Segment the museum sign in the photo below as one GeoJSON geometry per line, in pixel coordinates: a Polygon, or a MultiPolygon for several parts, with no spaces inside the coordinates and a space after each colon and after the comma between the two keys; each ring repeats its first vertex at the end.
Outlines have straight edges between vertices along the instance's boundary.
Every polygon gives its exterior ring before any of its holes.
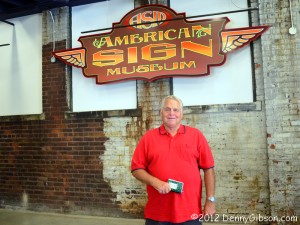
{"type": "Polygon", "coordinates": [[[96,84],[101,84],[131,79],[142,79],[150,81],[161,78],[180,76],[183,77],[191,77],[209,75],[210,71],[210,67],[224,64],[227,54],[245,46],[257,38],[270,27],[263,26],[229,29],[225,29],[226,24],[230,21],[227,17],[188,21],[184,13],[177,13],[170,8],[160,5],[151,5],[135,9],[125,15],[119,23],[114,23],[110,32],[106,33],[101,33],[79,37],[79,41],[83,47],[53,52],[54,56],[68,64],[82,69],[82,73],[87,77],[96,77],[96,84]]]}

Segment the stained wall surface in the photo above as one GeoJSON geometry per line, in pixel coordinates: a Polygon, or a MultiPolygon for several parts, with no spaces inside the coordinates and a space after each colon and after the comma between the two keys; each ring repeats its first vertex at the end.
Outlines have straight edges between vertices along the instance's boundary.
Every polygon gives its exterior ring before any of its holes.
{"type": "MultiPolygon", "coordinates": [[[[43,114],[39,116],[0,117],[0,199],[1,207],[8,207],[38,211],[134,218],[142,218],[146,195],[144,185],[134,179],[130,173],[130,161],[136,144],[145,131],[160,125],[159,109],[161,98],[172,93],[172,79],[163,79],[152,82],[137,81],[138,110],[134,110],[70,113],[70,69],[62,62],[51,63],[52,35],[49,16],[44,12],[43,26],[43,114]]],[[[292,35],[288,32],[291,25],[289,1],[264,0],[259,2],[251,1],[252,6],[259,6],[259,10],[251,12],[253,25],[270,24],[270,29],[258,40],[253,43],[255,98],[254,103],[184,107],[184,123],[199,128],[205,135],[212,149],[216,163],[216,195],[218,199],[217,210],[220,215],[237,215],[254,214],[279,216],[300,214],[300,196],[299,192],[300,176],[300,158],[299,73],[299,34],[292,35]]],[[[67,49],[70,45],[69,18],[69,8],[61,8],[53,11],[57,18],[57,49],[67,49]]],[[[293,1],[294,25],[300,30],[299,1],[293,1]]]]}

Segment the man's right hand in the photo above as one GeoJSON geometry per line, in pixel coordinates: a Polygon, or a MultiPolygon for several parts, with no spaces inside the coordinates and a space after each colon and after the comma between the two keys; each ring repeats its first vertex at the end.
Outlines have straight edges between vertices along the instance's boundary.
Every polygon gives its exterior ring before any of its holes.
{"type": "Polygon", "coordinates": [[[160,194],[166,194],[170,192],[171,191],[171,187],[170,187],[169,183],[165,182],[162,181],[157,179],[157,180],[153,186],[160,194]]]}
{"type": "Polygon", "coordinates": [[[132,175],[137,179],[141,181],[146,184],[150,185],[156,189],[160,194],[166,194],[170,192],[171,190],[169,183],[162,181],[148,173],[146,170],[142,169],[138,169],[133,171],[132,170],[132,175]]]}

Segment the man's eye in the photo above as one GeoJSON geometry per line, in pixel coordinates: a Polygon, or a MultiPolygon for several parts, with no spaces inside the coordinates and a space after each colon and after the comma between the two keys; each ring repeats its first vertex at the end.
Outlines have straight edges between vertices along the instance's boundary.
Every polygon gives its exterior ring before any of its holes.
{"type": "Polygon", "coordinates": [[[166,112],[169,112],[174,111],[172,112],[176,113],[180,112],[180,109],[176,108],[173,109],[169,108],[164,108],[165,113],[166,112]]]}

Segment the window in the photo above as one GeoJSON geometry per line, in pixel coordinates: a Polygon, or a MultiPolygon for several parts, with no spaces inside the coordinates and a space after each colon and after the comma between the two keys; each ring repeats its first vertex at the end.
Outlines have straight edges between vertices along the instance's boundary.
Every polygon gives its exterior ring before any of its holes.
{"type": "MultiPolygon", "coordinates": [[[[107,110],[137,109],[136,81],[124,81],[116,83],[106,84],[100,85],[96,83],[95,78],[87,78],[82,74],[82,70],[78,68],[72,67],[72,104],[73,112],[96,111],[107,110]]],[[[79,37],[93,34],[97,34],[97,32],[93,33],[87,33],[83,34],[80,32],[113,27],[112,24],[120,21],[123,17],[126,14],[134,8],[134,1],[130,0],[112,0],[103,2],[97,3],[74,7],[72,9],[72,48],[81,47],[81,43],[77,41],[79,37]]],[[[105,31],[101,31],[101,33],[106,33],[111,31],[107,30],[105,31]]]]}
{"type": "Polygon", "coordinates": [[[42,15],[40,14],[33,15],[10,19],[9,22],[14,24],[14,26],[0,21],[0,28],[1,32],[0,39],[0,54],[1,58],[0,63],[0,112],[0,116],[29,115],[38,114],[42,114],[42,30],[42,15]],[[30,58],[28,54],[30,51],[30,58]]]}
{"type": "MultiPolygon", "coordinates": [[[[221,67],[211,67],[210,71],[210,75],[202,77],[192,78],[173,78],[173,93],[179,97],[185,102],[185,106],[202,105],[227,104],[246,103],[253,102],[252,63],[250,46],[247,46],[232,53],[227,54],[226,62],[221,67]]],[[[237,1],[229,0],[212,0],[208,1],[188,0],[184,1],[170,0],[170,7],[178,13],[185,12],[187,17],[191,16],[202,15],[246,9],[248,7],[247,0],[241,0],[237,1]]],[[[247,11],[236,13],[226,14],[195,18],[197,20],[201,20],[205,18],[227,17],[231,20],[225,27],[225,29],[236,28],[249,27],[249,16],[247,11]]]]}

